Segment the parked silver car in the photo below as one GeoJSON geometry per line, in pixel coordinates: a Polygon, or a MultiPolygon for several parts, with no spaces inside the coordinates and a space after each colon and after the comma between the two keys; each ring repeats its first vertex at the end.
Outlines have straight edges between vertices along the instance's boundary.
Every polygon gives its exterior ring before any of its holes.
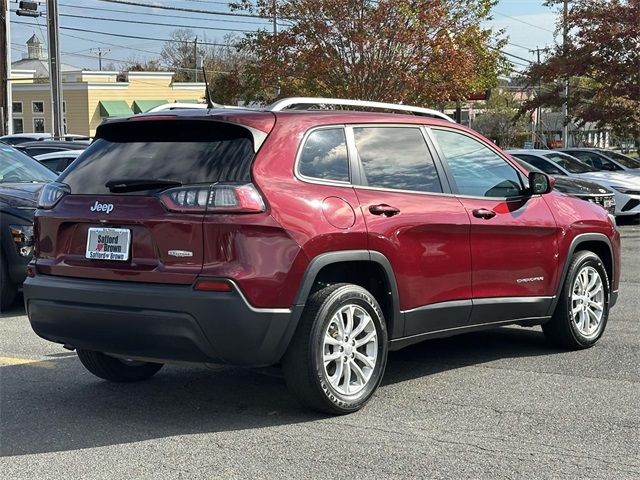
{"type": "Polygon", "coordinates": [[[566,176],[578,178],[594,182],[611,189],[615,192],[616,200],[615,216],[640,214],[640,176],[630,173],[614,171],[598,170],[586,164],[567,154],[558,151],[546,150],[522,150],[508,150],[509,154],[526,162],[546,173],[553,176],[566,176]]]}

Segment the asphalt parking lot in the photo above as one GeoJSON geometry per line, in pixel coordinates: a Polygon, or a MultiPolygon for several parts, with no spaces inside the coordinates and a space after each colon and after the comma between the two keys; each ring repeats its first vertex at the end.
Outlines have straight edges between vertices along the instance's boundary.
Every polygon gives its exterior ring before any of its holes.
{"type": "Polygon", "coordinates": [[[623,230],[623,268],[619,302],[611,314],[606,334],[594,348],[574,353],[547,347],[540,329],[511,327],[427,342],[391,354],[382,388],[363,411],[344,417],[327,417],[306,412],[291,398],[277,369],[247,370],[234,368],[166,367],[149,382],[134,384],[108,384],[86,373],[74,353],[36,337],[20,306],[0,317],[0,477],[8,479],[83,478],[405,478],[640,478],[640,226],[626,225],[623,230]]]}

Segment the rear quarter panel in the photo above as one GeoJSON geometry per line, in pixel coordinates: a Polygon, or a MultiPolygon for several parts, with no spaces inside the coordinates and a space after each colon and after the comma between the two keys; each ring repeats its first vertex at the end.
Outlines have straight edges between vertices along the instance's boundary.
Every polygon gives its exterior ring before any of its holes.
{"type": "Polygon", "coordinates": [[[268,211],[277,224],[281,225],[293,241],[300,247],[300,251],[291,263],[292,268],[285,274],[279,284],[279,304],[292,306],[306,268],[310,260],[323,253],[344,250],[366,250],[366,228],[361,210],[354,190],[350,185],[340,186],[307,182],[296,178],[294,174],[294,165],[298,149],[306,131],[319,125],[343,125],[343,122],[329,120],[323,122],[316,117],[303,115],[279,117],[271,133],[263,145],[253,165],[252,175],[254,183],[262,193],[268,204],[268,211]],[[334,224],[339,223],[335,221],[335,212],[328,209],[333,205],[343,205],[344,216],[352,219],[337,228],[326,219],[333,214],[334,224]]]}

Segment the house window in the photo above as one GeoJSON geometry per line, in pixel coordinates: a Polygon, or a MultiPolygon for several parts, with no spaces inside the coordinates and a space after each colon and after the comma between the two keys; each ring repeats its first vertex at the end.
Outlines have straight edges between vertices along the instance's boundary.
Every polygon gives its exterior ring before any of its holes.
{"type": "Polygon", "coordinates": [[[44,118],[34,118],[33,121],[34,133],[44,133],[45,131],[45,123],[44,118]]]}
{"type": "Polygon", "coordinates": [[[12,113],[17,114],[22,114],[23,112],[23,106],[21,101],[15,101],[17,102],[12,102],[12,113]]]}
{"type": "Polygon", "coordinates": [[[44,113],[44,102],[40,101],[35,101],[33,102],[32,103],[32,112],[35,113],[44,113]]]}
{"type": "Polygon", "coordinates": [[[13,118],[13,133],[15,134],[22,133],[24,132],[24,128],[23,119],[21,118],[13,118]]]}
{"type": "Polygon", "coordinates": [[[63,113],[66,113],[66,101],[63,101],[63,113]]]}

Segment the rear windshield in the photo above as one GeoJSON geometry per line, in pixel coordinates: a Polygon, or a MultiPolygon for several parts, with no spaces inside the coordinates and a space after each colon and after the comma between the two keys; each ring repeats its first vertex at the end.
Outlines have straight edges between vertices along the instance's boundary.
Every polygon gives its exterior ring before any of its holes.
{"type": "MultiPolygon", "coordinates": [[[[254,156],[252,136],[248,130],[238,126],[211,121],[179,120],[146,120],[113,123],[99,127],[96,140],[88,147],[58,180],[70,186],[72,194],[93,194],[108,195],[112,194],[105,185],[108,181],[118,179],[163,179],[188,184],[224,182],[250,182],[250,167],[254,156]]],[[[132,195],[146,195],[148,190],[126,193],[132,195]]]]}

